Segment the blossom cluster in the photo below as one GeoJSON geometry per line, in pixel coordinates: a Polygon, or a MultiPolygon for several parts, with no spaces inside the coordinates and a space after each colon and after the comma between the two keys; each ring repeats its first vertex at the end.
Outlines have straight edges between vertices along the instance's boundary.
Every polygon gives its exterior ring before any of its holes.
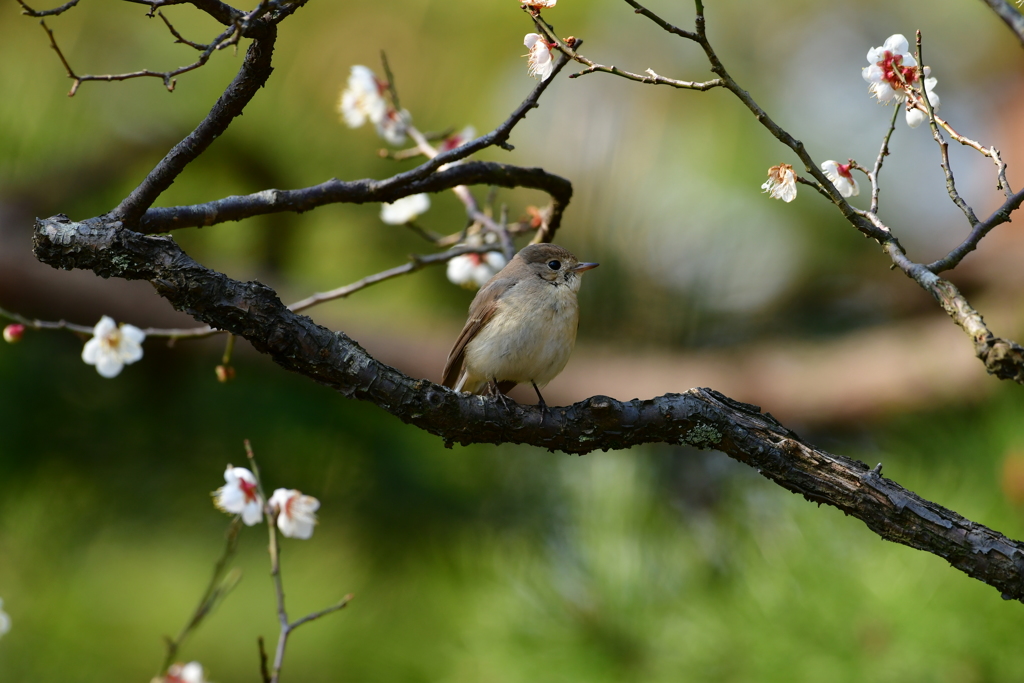
{"type": "Polygon", "coordinates": [[[404,109],[400,111],[384,96],[388,91],[388,84],[378,78],[374,72],[366,66],[356,65],[351,68],[346,88],[341,93],[338,109],[347,125],[351,128],[360,127],[368,121],[374,125],[380,137],[393,145],[400,145],[405,142],[407,130],[411,122],[411,115],[404,109]]]}
{"type": "Polygon", "coordinates": [[[309,539],[312,535],[317,521],[316,512],[321,504],[318,500],[295,489],[277,488],[268,501],[264,501],[259,489],[259,484],[253,472],[246,468],[228,465],[224,474],[225,484],[213,493],[215,506],[222,511],[240,516],[244,524],[252,526],[262,522],[265,513],[273,519],[284,536],[292,538],[309,539]]]}
{"type": "MultiPolygon", "coordinates": [[[[869,85],[869,92],[881,103],[906,103],[906,123],[913,129],[929,119],[928,106],[934,111],[938,110],[940,98],[934,90],[938,80],[933,78],[929,67],[920,67],[916,59],[909,51],[909,43],[903,34],[893,34],[879,47],[872,47],[867,54],[868,66],[862,68],[862,77],[869,85]],[[924,96],[920,90],[922,84],[924,96]]],[[[782,164],[769,168],[768,179],[761,187],[772,198],[790,202],[796,197],[798,178],[791,165],[782,164]]],[[[860,189],[857,181],[852,174],[853,168],[858,168],[852,160],[845,164],[832,160],[827,160],[820,165],[822,171],[840,194],[846,198],[859,195],[860,189]]]]}
{"type": "Polygon", "coordinates": [[[862,69],[862,77],[869,85],[869,91],[882,104],[907,101],[906,121],[910,127],[915,128],[928,119],[923,103],[917,103],[916,96],[908,100],[908,93],[914,92],[914,87],[924,75],[924,91],[933,110],[937,110],[940,103],[939,95],[934,92],[938,80],[929,76],[931,70],[927,67],[920,69],[915,58],[909,51],[909,43],[903,34],[895,34],[886,39],[882,46],[871,48],[867,54],[868,65],[862,69]]]}

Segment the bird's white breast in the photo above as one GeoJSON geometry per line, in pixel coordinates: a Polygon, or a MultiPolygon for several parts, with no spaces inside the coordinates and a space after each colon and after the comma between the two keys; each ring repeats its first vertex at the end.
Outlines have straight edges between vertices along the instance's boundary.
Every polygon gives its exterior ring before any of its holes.
{"type": "Polygon", "coordinates": [[[473,379],[484,383],[490,379],[509,380],[521,383],[535,382],[541,388],[563,370],[573,349],[578,325],[578,304],[575,289],[568,286],[545,283],[539,287],[515,286],[499,301],[497,310],[480,332],[466,345],[465,366],[470,385],[473,379]]]}

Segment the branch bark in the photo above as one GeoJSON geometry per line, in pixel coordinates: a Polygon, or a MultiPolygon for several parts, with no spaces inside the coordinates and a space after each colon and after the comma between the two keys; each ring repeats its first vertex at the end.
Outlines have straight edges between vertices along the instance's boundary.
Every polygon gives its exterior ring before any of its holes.
{"type": "Polygon", "coordinates": [[[993,10],[996,14],[1010,29],[1018,38],[1024,47],[1024,15],[1017,9],[1005,0],[981,0],[993,10]]]}
{"type": "Polygon", "coordinates": [[[525,168],[498,163],[476,161],[456,165],[419,179],[418,169],[384,180],[362,180],[346,182],[332,179],[318,185],[297,190],[282,190],[270,189],[244,196],[232,196],[203,204],[162,208],[151,208],[144,213],[139,221],[139,231],[146,234],[162,233],[181,228],[207,226],[228,221],[235,221],[254,216],[285,211],[302,212],[331,203],[392,202],[399,198],[421,192],[439,192],[460,185],[485,184],[510,188],[523,187],[543,190],[553,198],[553,210],[550,222],[552,233],[559,227],[562,215],[572,196],[572,186],[568,180],[538,168],[525,168]]]}
{"type": "Polygon", "coordinates": [[[101,217],[80,223],[58,216],[37,221],[33,248],[38,259],[57,268],[86,268],[104,277],[147,280],[173,305],[205,323],[241,336],[284,368],[304,375],[351,398],[372,402],[403,421],[454,443],[523,443],[576,454],[661,441],[718,450],[752,467],[767,478],[813,502],[829,504],[858,519],[883,538],[938,555],[963,572],[998,589],[1004,598],[1024,600],[1024,545],[912,493],[860,462],[815,448],[755,406],[738,403],[710,389],[692,389],[684,393],[622,403],[601,395],[566,407],[543,411],[535,406],[515,405],[509,410],[493,398],[457,393],[425,380],[411,378],[375,360],[343,332],[333,332],[286,308],[272,289],[257,282],[239,282],[194,262],[171,238],[142,235],[101,217]]]}

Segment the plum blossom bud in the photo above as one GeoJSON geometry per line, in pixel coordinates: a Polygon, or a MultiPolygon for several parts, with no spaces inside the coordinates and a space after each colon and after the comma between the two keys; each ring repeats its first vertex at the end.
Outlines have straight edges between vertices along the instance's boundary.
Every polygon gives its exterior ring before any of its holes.
{"type": "MultiPolygon", "coordinates": [[[[924,122],[928,120],[928,114],[916,106],[907,108],[906,115],[906,120],[909,127],[914,128],[919,126],[924,122]]],[[[924,79],[925,91],[934,112],[938,110],[940,102],[939,95],[933,91],[937,83],[937,79],[929,77],[924,79]]]]}
{"type": "Polygon", "coordinates": [[[401,225],[411,222],[431,208],[428,194],[421,193],[401,198],[392,203],[382,203],[380,217],[383,222],[392,225],[401,225]]]}
{"type": "Polygon", "coordinates": [[[22,324],[14,323],[6,326],[3,331],[3,339],[7,342],[12,344],[21,340],[25,330],[25,326],[22,324]]]}
{"type": "Polygon", "coordinates": [[[4,600],[0,599],[0,638],[9,631],[11,626],[11,621],[9,615],[2,610],[4,600]]]}
{"type": "Polygon", "coordinates": [[[206,677],[205,672],[202,666],[199,662],[194,661],[187,664],[176,663],[170,666],[164,676],[159,678],[154,679],[152,683],[208,683],[206,677]]]}
{"type": "Polygon", "coordinates": [[[142,358],[143,352],[141,345],[145,338],[145,333],[137,327],[127,324],[116,325],[113,319],[104,315],[94,328],[92,337],[83,347],[82,358],[85,363],[96,366],[97,372],[105,378],[117,377],[125,365],[134,363],[142,358]]]}
{"type": "Polygon", "coordinates": [[[871,48],[867,54],[869,66],[862,68],[862,76],[869,85],[869,92],[877,98],[879,102],[902,101],[906,98],[905,85],[913,85],[919,78],[916,59],[910,54],[908,40],[901,34],[894,34],[888,38],[882,46],[871,48]]]}
{"type": "Polygon", "coordinates": [[[481,287],[506,265],[506,259],[501,253],[492,251],[484,254],[477,254],[473,253],[456,256],[448,261],[447,270],[447,278],[454,284],[471,289],[476,289],[481,287]]]}
{"type": "Polygon", "coordinates": [[[438,152],[445,152],[456,148],[476,138],[476,129],[472,126],[465,126],[460,132],[450,136],[443,141],[439,148],[438,152]]]}
{"type": "Polygon", "coordinates": [[[215,367],[215,372],[217,379],[220,383],[227,383],[231,381],[235,378],[236,374],[235,368],[230,365],[220,364],[215,367]]]}
{"type": "Polygon", "coordinates": [[[761,186],[764,192],[768,192],[771,198],[780,199],[788,203],[794,200],[797,194],[796,179],[796,175],[791,165],[785,164],[780,165],[769,168],[768,180],[761,186]]]}
{"type": "Polygon", "coordinates": [[[528,62],[529,76],[540,76],[541,80],[545,81],[552,75],[554,67],[554,61],[550,50],[555,44],[546,42],[540,34],[530,33],[524,37],[524,45],[529,49],[528,62]]]}
{"type": "Polygon", "coordinates": [[[279,488],[275,490],[269,502],[270,506],[276,513],[278,527],[284,536],[292,538],[308,539],[312,536],[317,520],[315,512],[321,504],[315,497],[304,495],[299,490],[279,488]]]}
{"type": "Polygon", "coordinates": [[[261,522],[263,518],[263,501],[258,491],[257,480],[251,471],[245,468],[228,465],[224,474],[226,484],[218,489],[213,494],[215,506],[222,511],[232,514],[240,514],[244,523],[248,526],[252,526],[261,522]]]}
{"type": "Polygon", "coordinates": [[[356,128],[361,126],[368,120],[372,123],[377,124],[385,117],[388,107],[387,103],[383,96],[386,89],[386,84],[379,80],[371,69],[360,65],[352,66],[346,87],[341,96],[338,108],[349,128],[356,128]]]}
{"type": "Polygon", "coordinates": [[[843,197],[859,196],[859,186],[856,179],[852,175],[851,170],[852,164],[841,164],[833,160],[827,160],[821,164],[821,169],[843,197]]]}

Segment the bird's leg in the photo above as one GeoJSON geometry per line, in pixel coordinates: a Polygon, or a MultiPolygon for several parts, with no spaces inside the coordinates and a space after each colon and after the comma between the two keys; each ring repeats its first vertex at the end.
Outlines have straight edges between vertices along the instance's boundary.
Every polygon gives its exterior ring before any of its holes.
{"type": "Polygon", "coordinates": [[[488,389],[492,397],[498,398],[507,411],[512,412],[512,408],[509,403],[510,399],[501,391],[497,378],[492,378],[488,383],[488,389]]]}
{"type": "Polygon", "coordinates": [[[550,411],[540,391],[535,382],[530,381],[538,397],[539,401],[539,406],[543,414],[546,415],[550,413],[550,411]]]}

